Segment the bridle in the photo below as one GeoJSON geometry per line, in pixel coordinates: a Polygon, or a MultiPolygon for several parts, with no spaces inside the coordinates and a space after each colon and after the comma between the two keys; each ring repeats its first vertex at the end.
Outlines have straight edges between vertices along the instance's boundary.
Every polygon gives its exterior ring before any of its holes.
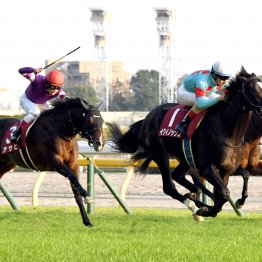
{"type": "MultiPolygon", "coordinates": [[[[102,128],[94,127],[96,128],[91,129],[87,127],[88,128],[85,128],[86,124],[87,112],[83,112],[82,116],[83,118],[81,121],[83,124],[80,126],[74,123],[72,116],[71,110],[69,110],[68,113],[68,119],[67,123],[69,123],[69,127],[67,127],[71,129],[73,135],[79,134],[82,137],[86,138],[88,141],[89,146],[91,146],[92,147],[95,141],[96,140],[92,137],[96,130],[97,130],[102,132],[102,128]]],[[[97,118],[97,117],[102,118],[100,115],[101,114],[93,114],[90,116],[97,118]]],[[[64,136],[60,136],[64,139],[68,141],[70,141],[71,140],[67,138],[64,136]]],[[[89,111],[93,111],[97,112],[97,110],[89,109],[89,111]]],[[[91,115],[89,114],[88,114],[89,116],[91,115]]]]}
{"type": "MultiPolygon", "coordinates": [[[[240,92],[245,100],[248,104],[248,106],[244,105],[243,107],[242,105],[242,110],[245,111],[252,111],[256,114],[258,114],[258,115],[262,113],[262,106],[258,105],[255,105],[247,95],[246,96],[245,89],[245,84],[255,79],[258,79],[256,80],[260,81],[262,80],[258,77],[256,76],[249,79],[244,83],[242,83],[241,87],[239,92],[240,92]]],[[[234,107],[239,107],[239,106],[232,103],[230,101],[224,100],[225,103],[230,105],[234,107]]]]}
{"type": "MultiPolygon", "coordinates": [[[[251,107],[250,106],[251,112],[252,110],[255,114],[259,114],[258,115],[262,113],[262,106],[255,105],[246,94],[244,89],[245,83],[243,83],[241,87],[241,91],[240,91],[243,96],[247,102],[248,102],[251,107]]],[[[247,80],[249,81],[246,82],[249,82],[255,79],[258,79],[256,80],[260,81],[262,80],[258,77],[253,77],[247,80]]],[[[248,108],[243,107],[244,110],[247,110],[248,108]]]]}
{"type": "Polygon", "coordinates": [[[95,112],[90,115],[90,113],[87,115],[87,112],[85,112],[83,113],[83,117],[84,119],[83,124],[79,132],[80,136],[86,138],[90,147],[93,147],[93,145],[96,141],[93,136],[96,131],[98,131],[101,133],[103,132],[102,127],[101,125],[101,128],[97,127],[95,127],[91,129],[87,126],[87,128],[85,128],[85,121],[87,121],[87,116],[92,116],[90,117],[97,118],[101,118],[102,121],[102,117],[100,114],[98,109],[89,109],[89,113],[90,112],[95,112]]]}
{"type": "MultiPolygon", "coordinates": [[[[240,92],[243,96],[246,101],[248,102],[249,106],[243,106],[242,109],[244,111],[251,111],[254,113],[252,114],[260,115],[262,112],[262,107],[258,105],[255,105],[251,100],[246,94],[245,92],[245,88],[244,88],[246,83],[251,81],[255,79],[259,79],[257,80],[261,81],[261,79],[255,76],[256,77],[249,78],[247,82],[243,83],[241,87],[240,92]]],[[[231,148],[236,148],[240,146],[244,141],[244,135],[241,139],[240,142],[236,145],[232,145],[227,142],[223,136],[220,124],[219,109],[217,114],[218,118],[218,127],[220,136],[222,140],[225,145],[231,148]]],[[[238,106],[233,104],[228,101],[223,101],[230,105],[236,107],[240,107],[238,106]]],[[[248,127],[247,127],[244,133],[245,134],[246,132],[248,127]]]]}

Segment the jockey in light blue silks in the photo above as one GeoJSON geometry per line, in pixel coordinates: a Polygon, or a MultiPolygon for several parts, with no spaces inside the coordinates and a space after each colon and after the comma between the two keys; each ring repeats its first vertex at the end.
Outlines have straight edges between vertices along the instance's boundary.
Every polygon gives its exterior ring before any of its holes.
{"type": "Polygon", "coordinates": [[[182,84],[178,89],[177,94],[178,103],[183,104],[187,106],[192,106],[192,108],[180,123],[175,127],[175,131],[187,135],[187,129],[192,119],[198,114],[205,109],[211,106],[224,99],[224,93],[228,85],[226,84],[232,73],[232,71],[219,61],[216,61],[212,66],[211,70],[200,70],[193,73],[186,77],[182,84]]]}

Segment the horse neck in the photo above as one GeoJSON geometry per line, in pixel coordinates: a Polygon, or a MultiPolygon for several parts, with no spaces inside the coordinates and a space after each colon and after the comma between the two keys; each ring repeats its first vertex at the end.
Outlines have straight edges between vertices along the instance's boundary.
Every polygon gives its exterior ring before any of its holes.
{"type": "Polygon", "coordinates": [[[223,136],[225,137],[233,143],[231,144],[238,144],[242,141],[250,123],[252,117],[252,113],[253,112],[249,111],[244,112],[241,107],[237,107],[233,105],[228,105],[230,106],[225,106],[222,110],[218,111],[219,124],[219,128],[221,131],[223,136]]]}
{"type": "Polygon", "coordinates": [[[76,110],[74,109],[70,109],[64,112],[56,113],[53,115],[54,125],[58,131],[60,136],[67,137],[74,137],[77,133],[78,126],[81,121],[79,121],[79,117],[76,117],[76,110]]]}
{"type": "Polygon", "coordinates": [[[262,124],[262,117],[260,115],[256,115],[250,122],[250,126],[249,124],[247,131],[245,135],[245,141],[248,142],[256,141],[257,139],[261,138],[262,132],[262,128],[261,130],[262,124]]]}

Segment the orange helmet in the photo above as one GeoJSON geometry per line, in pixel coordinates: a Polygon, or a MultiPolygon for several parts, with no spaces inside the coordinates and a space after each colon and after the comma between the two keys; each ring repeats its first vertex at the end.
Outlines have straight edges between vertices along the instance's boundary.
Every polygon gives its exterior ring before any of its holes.
{"type": "Polygon", "coordinates": [[[51,85],[60,87],[63,86],[64,82],[64,76],[62,72],[57,70],[52,70],[54,71],[50,71],[46,76],[46,81],[48,81],[51,85]]]}

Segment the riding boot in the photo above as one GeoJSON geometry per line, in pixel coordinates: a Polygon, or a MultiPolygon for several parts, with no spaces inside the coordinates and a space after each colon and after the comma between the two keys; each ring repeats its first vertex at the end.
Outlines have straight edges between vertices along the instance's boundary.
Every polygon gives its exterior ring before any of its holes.
{"type": "Polygon", "coordinates": [[[187,114],[181,122],[176,126],[174,130],[182,134],[187,135],[187,130],[189,125],[191,121],[192,120],[188,114],[187,114]]]}
{"type": "Polygon", "coordinates": [[[22,132],[21,126],[25,125],[26,123],[23,119],[18,126],[13,132],[12,137],[11,135],[10,141],[13,143],[18,143],[21,136],[21,130],[22,132]]]}

